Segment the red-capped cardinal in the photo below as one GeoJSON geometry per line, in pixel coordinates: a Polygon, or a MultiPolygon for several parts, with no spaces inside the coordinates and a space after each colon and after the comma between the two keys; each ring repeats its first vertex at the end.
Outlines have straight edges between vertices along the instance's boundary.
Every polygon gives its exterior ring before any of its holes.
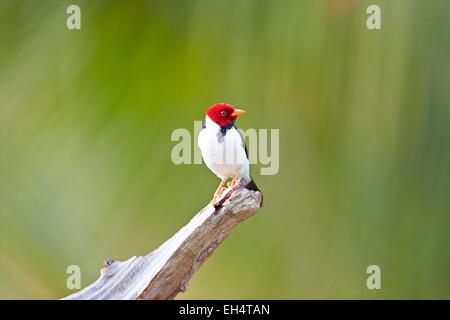
{"type": "Polygon", "coordinates": [[[237,117],[245,113],[245,111],[236,108],[228,104],[223,103],[219,103],[208,108],[202,129],[199,134],[198,141],[198,145],[205,163],[209,169],[221,179],[221,181],[215,193],[211,203],[215,204],[216,200],[222,193],[226,182],[228,178],[232,178],[231,186],[235,186],[239,184],[249,190],[260,191],[250,176],[249,162],[246,145],[243,137],[234,125],[237,117]]]}

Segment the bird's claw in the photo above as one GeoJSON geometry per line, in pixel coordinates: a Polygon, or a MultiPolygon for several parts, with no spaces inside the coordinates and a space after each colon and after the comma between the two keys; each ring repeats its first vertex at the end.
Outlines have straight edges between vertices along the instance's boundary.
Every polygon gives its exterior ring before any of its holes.
{"type": "Polygon", "coordinates": [[[235,191],[241,189],[243,186],[242,181],[238,180],[235,181],[238,181],[226,189],[219,195],[215,196],[211,202],[212,205],[217,209],[221,207],[222,207],[226,200],[228,200],[235,191]]]}
{"type": "Polygon", "coordinates": [[[227,186],[230,187],[234,186],[240,182],[240,180],[235,177],[233,177],[232,180],[227,183],[227,186]]]}

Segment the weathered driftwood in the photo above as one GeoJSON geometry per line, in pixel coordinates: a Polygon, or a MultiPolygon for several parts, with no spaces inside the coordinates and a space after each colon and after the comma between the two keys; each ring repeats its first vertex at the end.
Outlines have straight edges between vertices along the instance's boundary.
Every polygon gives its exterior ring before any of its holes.
{"type": "Polygon", "coordinates": [[[260,205],[261,199],[261,193],[243,189],[235,190],[228,188],[216,206],[208,205],[193,217],[191,221],[157,249],[145,256],[135,256],[123,262],[107,260],[101,270],[100,278],[87,287],[62,299],[142,299],[146,300],[155,299],[173,299],[178,293],[186,291],[189,281],[193,274],[231,232],[236,225],[255,214],[260,205]]]}

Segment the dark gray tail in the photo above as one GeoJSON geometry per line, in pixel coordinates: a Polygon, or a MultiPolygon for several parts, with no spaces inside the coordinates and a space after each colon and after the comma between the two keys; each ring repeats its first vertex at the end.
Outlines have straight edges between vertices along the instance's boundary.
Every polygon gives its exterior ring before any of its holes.
{"type": "Polygon", "coordinates": [[[253,179],[245,186],[246,189],[260,192],[261,196],[261,202],[260,206],[262,207],[263,203],[263,196],[261,191],[257,186],[253,179]]]}

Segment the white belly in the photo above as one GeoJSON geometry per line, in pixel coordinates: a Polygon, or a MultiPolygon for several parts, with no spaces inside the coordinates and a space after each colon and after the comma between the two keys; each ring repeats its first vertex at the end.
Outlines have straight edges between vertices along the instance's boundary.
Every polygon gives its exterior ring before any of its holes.
{"type": "Polygon", "coordinates": [[[203,159],[208,168],[221,179],[234,177],[243,178],[250,182],[249,169],[249,162],[245,153],[245,150],[242,144],[242,139],[237,130],[233,128],[228,130],[225,136],[218,136],[221,135],[220,131],[205,128],[199,133],[198,143],[203,159]]]}

